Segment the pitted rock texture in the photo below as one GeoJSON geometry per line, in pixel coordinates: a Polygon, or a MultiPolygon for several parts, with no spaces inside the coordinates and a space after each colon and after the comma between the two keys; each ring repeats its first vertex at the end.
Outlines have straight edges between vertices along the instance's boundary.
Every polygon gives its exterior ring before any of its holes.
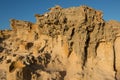
{"type": "Polygon", "coordinates": [[[37,14],[35,15],[36,19],[36,23],[31,22],[12,19],[10,24],[12,29],[13,30],[1,30],[0,33],[0,80],[120,80],[120,46],[120,23],[112,20],[107,22],[102,18],[102,12],[86,6],[66,8],[62,8],[59,6],[55,6],[55,7],[48,9],[51,11],[41,15],[37,14]]]}

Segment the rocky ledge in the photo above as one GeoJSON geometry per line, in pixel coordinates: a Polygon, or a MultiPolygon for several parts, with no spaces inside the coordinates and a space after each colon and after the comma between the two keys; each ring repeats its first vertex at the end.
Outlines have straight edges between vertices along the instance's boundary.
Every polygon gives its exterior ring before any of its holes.
{"type": "Polygon", "coordinates": [[[114,21],[113,20],[106,22],[102,17],[102,12],[89,7],[85,6],[66,8],[61,8],[60,6],[56,6],[54,7],[49,9],[50,11],[42,15],[37,14],[35,15],[36,19],[36,23],[31,22],[12,19],[10,24],[12,29],[13,30],[1,30],[0,33],[0,80],[120,80],[120,22],[114,21]]]}

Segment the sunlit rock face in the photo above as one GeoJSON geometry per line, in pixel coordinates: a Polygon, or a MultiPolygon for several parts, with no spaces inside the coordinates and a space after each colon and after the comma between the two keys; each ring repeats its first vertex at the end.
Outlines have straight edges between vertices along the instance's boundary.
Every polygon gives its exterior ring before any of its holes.
{"type": "Polygon", "coordinates": [[[0,80],[120,80],[120,27],[120,23],[112,20],[107,22],[103,20],[102,16],[102,12],[89,7],[85,6],[66,8],[61,8],[60,6],[56,6],[54,7],[49,9],[50,11],[42,15],[37,14],[35,15],[36,19],[36,23],[31,23],[31,22],[12,19],[10,24],[12,29],[10,30],[1,30],[0,33],[0,80]]]}

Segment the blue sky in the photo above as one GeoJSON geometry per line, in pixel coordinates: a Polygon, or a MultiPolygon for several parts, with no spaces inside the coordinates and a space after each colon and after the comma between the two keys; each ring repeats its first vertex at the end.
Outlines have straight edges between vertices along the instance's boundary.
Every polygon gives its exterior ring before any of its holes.
{"type": "Polygon", "coordinates": [[[61,7],[66,8],[75,6],[86,5],[96,9],[99,10],[103,11],[104,14],[103,17],[106,21],[109,20],[113,19],[114,20],[120,21],[120,0],[113,0],[115,1],[111,0],[0,0],[0,29],[8,29],[10,28],[9,24],[10,26],[9,20],[12,19],[24,20],[28,21],[35,22],[36,20],[34,16],[36,14],[42,14],[48,11],[48,8],[52,7],[56,5],[60,5],[61,7]]]}

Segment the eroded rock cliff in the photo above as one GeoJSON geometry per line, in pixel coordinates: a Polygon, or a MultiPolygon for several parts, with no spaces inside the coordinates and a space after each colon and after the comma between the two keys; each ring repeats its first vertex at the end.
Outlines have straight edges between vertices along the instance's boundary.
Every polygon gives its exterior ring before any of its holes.
{"type": "Polygon", "coordinates": [[[35,15],[36,19],[36,23],[34,23],[12,19],[11,22],[11,26],[12,30],[5,30],[0,31],[0,80],[120,80],[120,46],[120,23],[116,21],[112,21],[112,20],[107,22],[103,20],[102,16],[102,12],[86,6],[67,8],[61,8],[60,6],[56,6],[52,8],[50,8],[50,12],[48,12],[42,15],[37,14],[35,15]]]}

